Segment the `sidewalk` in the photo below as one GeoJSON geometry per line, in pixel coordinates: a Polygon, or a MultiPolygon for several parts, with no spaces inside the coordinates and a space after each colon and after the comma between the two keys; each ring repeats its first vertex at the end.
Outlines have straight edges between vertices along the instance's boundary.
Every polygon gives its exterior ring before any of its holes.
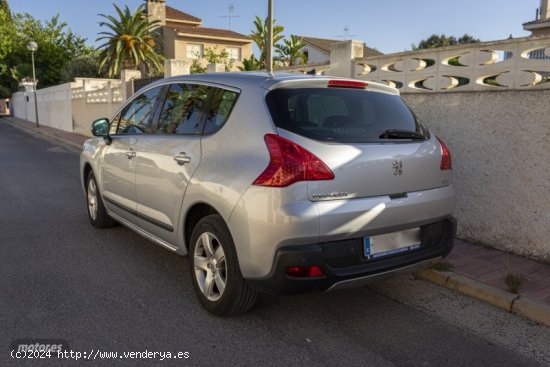
{"type": "MultiPolygon", "coordinates": [[[[550,326],[550,265],[490,248],[475,245],[456,239],[454,249],[441,265],[431,269],[417,272],[415,276],[486,302],[510,312],[526,317],[536,322],[550,326]],[[517,293],[509,292],[505,279],[510,273],[520,278],[517,293]]],[[[37,128],[34,123],[11,117],[1,117],[0,123],[9,123],[13,126],[33,134],[38,134],[55,140],[80,150],[87,137],[44,126],[37,128]]]]}

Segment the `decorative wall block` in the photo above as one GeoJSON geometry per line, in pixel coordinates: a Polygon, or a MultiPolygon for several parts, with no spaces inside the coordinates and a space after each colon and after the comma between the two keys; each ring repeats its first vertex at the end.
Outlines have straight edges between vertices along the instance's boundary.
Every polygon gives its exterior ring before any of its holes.
{"type": "Polygon", "coordinates": [[[460,66],[460,67],[473,65],[473,56],[471,52],[466,52],[468,53],[456,54],[446,57],[442,60],[442,64],[450,66],[460,66]]]}
{"type": "Polygon", "coordinates": [[[355,60],[355,78],[384,83],[395,87],[406,93],[423,92],[423,93],[436,92],[495,90],[511,89],[550,88],[550,35],[534,38],[521,38],[499,41],[444,47],[439,49],[419,50],[383,56],[374,56],[355,60]],[[370,66],[379,66],[377,69],[370,66]]]}
{"type": "Polygon", "coordinates": [[[401,60],[395,60],[393,61],[383,65],[381,68],[382,71],[391,72],[402,72],[403,70],[404,69],[400,68],[397,67],[397,63],[398,65],[399,63],[402,68],[401,60]]]}

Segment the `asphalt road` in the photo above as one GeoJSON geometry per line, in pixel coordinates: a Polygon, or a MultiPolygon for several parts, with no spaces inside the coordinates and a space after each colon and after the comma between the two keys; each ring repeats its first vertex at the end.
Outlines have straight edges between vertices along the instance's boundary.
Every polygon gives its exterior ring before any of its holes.
{"type": "Polygon", "coordinates": [[[98,350],[119,353],[117,365],[201,365],[224,366],[250,365],[319,366],[536,366],[549,364],[547,347],[550,340],[548,329],[464,298],[427,283],[403,278],[369,287],[326,294],[289,297],[262,296],[254,311],[242,316],[228,319],[214,317],[202,310],[195,298],[191,285],[187,260],[157,246],[122,226],[106,230],[95,230],[88,222],[85,201],[78,175],[78,153],[69,148],[32,136],[15,128],[0,120],[0,366],[39,365],[113,365],[113,360],[77,361],[73,359],[20,360],[12,359],[9,351],[12,340],[25,338],[66,340],[73,351],[90,354],[98,350]],[[132,351],[189,352],[189,359],[123,359],[119,354],[132,351]]]}

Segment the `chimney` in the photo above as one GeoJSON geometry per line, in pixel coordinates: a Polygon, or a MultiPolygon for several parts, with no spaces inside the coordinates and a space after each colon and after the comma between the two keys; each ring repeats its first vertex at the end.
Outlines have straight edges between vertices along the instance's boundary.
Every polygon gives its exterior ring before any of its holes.
{"type": "Polygon", "coordinates": [[[160,20],[160,26],[166,25],[166,9],[165,0],[146,0],[146,12],[148,17],[151,21],[156,20],[160,20]]]}
{"type": "Polygon", "coordinates": [[[541,0],[540,13],[540,19],[542,20],[546,20],[550,19],[550,13],[549,0],[541,0]]]}

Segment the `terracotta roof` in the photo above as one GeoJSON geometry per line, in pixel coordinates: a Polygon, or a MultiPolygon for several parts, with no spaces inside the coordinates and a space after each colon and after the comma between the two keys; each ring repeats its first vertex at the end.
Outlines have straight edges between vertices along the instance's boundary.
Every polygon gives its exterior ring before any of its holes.
{"type": "Polygon", "coordinates": [[[383,55],[383,53],[375,49],[369,47],[364,44],[363,57],[366,57],[383,55]]]}
{"type": "Polygon", "coordinates": [[[188,26],[178,26],[173,28],[180,33],[184,33],[209,37],[224,38],[228,38],[237,39],[245,41],[251,41],[251,37],[230,30],[213,28],[209,28],[200,26],[196,27],[188,26]]]}
{"type": "MultiPolygon", "coordinates": [[[[302,36],[303,42],[310,45],[315,47],[324,52],[330,55],[331,49],[331,44],[343,42],[344,41],[338,40],[320,38],[308,37],[302,36]]],[[[368,47],[364,44],[364,57],[382,55],[382,53],[377,50],[368,47]]]]}
{"type": "Polygon", "coordinates": [[[200,23],[202,22],[202,19],[196,17],[184,12],[166,5],[166,19],[169,20],[173,20],[189,22],[200,23]]]}

